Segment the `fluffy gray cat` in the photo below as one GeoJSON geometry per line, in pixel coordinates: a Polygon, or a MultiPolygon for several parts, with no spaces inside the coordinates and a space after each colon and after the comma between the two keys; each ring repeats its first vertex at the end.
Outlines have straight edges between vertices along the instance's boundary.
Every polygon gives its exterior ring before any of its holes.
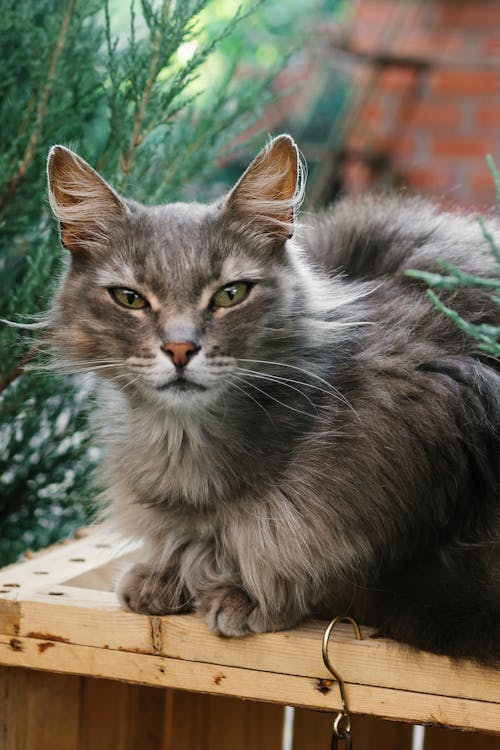
{"type": "MultiPolygon", "coordinates": [[[[261,151],[230,193],[212,205],[176,203],[149,208],[119,196],[87,163],[61,145],[51,149],[48,166],[50,203],[60,224],[62,244],[71,252],[71,265],[62,280],[51,313],[52,342],[63,366],[75,363],[97,373],[102,382],[99,430],[106,451],[102,469],[111,518],[125,534],[143,538],[146,560],[126,572],[117,589],[122,604],[137,613],[163,614],[199,610],[213,631],[229,637],[288,628],[311,616],[328,617],[347,612],[402,642],[439,653],[490,661],[500,658],[500,538],[499,450],[500,398],[498,365],[431,305],[421,283],[404,275],[407,269],[436,270],[439,255],[473,273],[486,273],[491,265],[489,250],[476,220],[440,211],[420,199],[368,198],[342,201],[330,211],[296,223],[296,210],[302,196],[302,169],[294,140],[282,134],[261,151]]],[[[498,323],[498,307],[483,290],[465,289],[444,295],[445,301],[472,322],[498,323]]]]}

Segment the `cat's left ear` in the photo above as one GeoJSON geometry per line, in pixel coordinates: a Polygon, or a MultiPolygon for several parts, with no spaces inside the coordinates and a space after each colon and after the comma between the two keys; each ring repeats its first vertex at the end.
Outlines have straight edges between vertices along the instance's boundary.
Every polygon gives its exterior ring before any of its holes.
{"type": "Polygon", "coordinates": [[[295,214],[302,198],[304,169],[301,163],[297,146],[291,136],[284,134],[273,139],[255,158],[231,192],[225,203],[224,211],[239,222],[244,222],[254,232],[272,241],[282,243],[293,236],[295,214]]]}
{"type": "Polygon", "coordinates": [[[106,242],[110,225],[119,218],[131,212],[121,198],[111,187],[86,161],[64,146],[56,145],[50,149],[47,166],[50,204],[54,214],[60,223],[61,243],[72,252],[83,252],[91,250],[96,243],[106,242]]]}

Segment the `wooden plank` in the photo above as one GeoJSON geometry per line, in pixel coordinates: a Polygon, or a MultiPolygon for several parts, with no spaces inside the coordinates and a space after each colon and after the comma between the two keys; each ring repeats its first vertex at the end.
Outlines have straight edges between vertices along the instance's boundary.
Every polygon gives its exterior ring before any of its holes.
{"type": "MultiPolygon", "coordinates": [[[[351,736],[356,750],[411,750],[412,727],[406,724],[387,721],[370,717],[352,715],[351,719],[352,729],[351,736]]],[[[294,727],[293,750],[318,750],[318,748],[328,748],[332,734],[334,713],[326,713],[305,709],[296,709],[294,727]]]]}
{"type": "Polygon", "coordinates": [[[2,600],[0,598],[0,632],[6,634],[17,635],[20,631],[21,607],[19,602],[2,600]]]}
{"type": "Polygon", "coordinates": [[[1,750],[16,750],[16,744],[15,739],[16,729],[15,725],[17,720],[21,718],[20,712],[13,710],[13,703],[12,699],[13,687],[13,680],[15,673],[25,672],[27,670],[18,670],[0,666],[0,746],[1,750]]]}
{"type": "Polygon", "coordinates": [[[80,714],[81,718],[79,735],[78,750],[129,750],[128,739],[129,693],[134,686],[123,683],[100,679],[84,678],[82,682],[82,689],[80,701],[80,714]]]}
{"type": "Polygon", "coordinates": [[[78,750],[78,699],[80,678],[72,675],[59,675],[23,669],[1,668],[0,679],[0,692],[2,699],[0,706],[0,734],[2,750],[78,750]]]}
{"type": "Polygon", "coordinates": [[[121,557],[125,560],[142,546],[139,542],[127,540],[102,528],[94,534],[79,540],[60,544],[44,554],[12,565],[0,570],[0,598],[17,600],[32,592],[38,591],[67,581],[110,564],[119,566],[121,557]]]}
{"type": "Polygon", "coordinates": [[[86,602],[83,596],[78,597],[78,591],[67,587],[58,587],[64,593],[64,597],[54,597],[55,604],[47,604],[47,594],[39,595],[37,601],[22,602],[22,614],[18,631],[19,635],[53,641],[67,642],[77,645],[88,645],[107,649],[124,650],[133,652],[154,653],[151,620],[147,617],[126,612],[118,608],[113,595],[96,592],[103,597],[99,609],[95,608],[95,592],[92,592],[92,602],[86,602]],[[72,601],[78,601],[78,606],[70,605],[72,601]],[[110,598],[114,601],[111,605],[110,598]]]}
{"type": "MultiPolygon", "coordinates": [[[[80,594],[78,589],[60,586],[57,590],[65,593],[64,597],[51,597],[58,603],[49,605],[46,594],[39,594],[37,601],[23,602],[19,635],[112,649],[153,653],[160,647],[160,654],[173,658],[319,678],[330,678],[321,658],[321,640],[325,622],[312,622],[293,630],[235,639],[223,639],[213,634],[199,616],[181,615],[159,618],[161,629],[161,644],[153,640],[151,618],[126,612],[119,609],[113,594],[93,591],[80,594]],[[95,605],[98,598],[101,603],[90,615],[84,608],[95,605]],[[69,607],[71,600],[85,607],[69,607]]],[[[413,652],[389,640],[365,638],[361,641],[355,641],[349,626],[340,624],[330,647],[331,659],[347,682],[462,698],[469,698],[500,703],[500,670],[492,670],[467,663],[454,665],[449,659],[421,652],[413,652]]]]}
{"type": "MultiPolygon", "coordinates": [[[[60,672],[113,678],[137,683],[203,691],[322,708],[338,702],[337,686],[328,687],[325,698],[319,691],[330,677],[321,660],[321,640],[325,622],[308,623],[295,630],[236,639],[221,639],[210,632],[199,616],[146,617],[122,611],[111,588],[116,571],[137,553],[138,544],[129,544],[101,529],[89,537],[58,546],[34,558],[0,571],[0,662],[60,672]],[[167,658],[158,662],[159,653],[167,658]]],[[[473,729],[476,715],[478,728],[500,732],[500,670],[485,669],[467,663],[456,665],[446,658],[410,651],[389,640],[365,638],[356,642],[349,626],[338,626],[330,650],[331,659],[347,683],[349,696],[359,712],[409,721],[447,723],[473,729]]],[[[135,710],[135,701],[129,702],[126,714],[129,721],[135,710]]]]}
{"type": "Polygon", "coordinates": [[[424,750],[500,750],[500,736],[496,735],[487,735],[478,732],[473,734],[456,731],[445,728],[433,727],[428,727],[426,731],[424,750]]]}
{"type": "Polygon", "coordinates": [[[281,744],[284,710],[282,706],[241,700],[233,698],[200,694],[176,690],[168,690],[165,733],[161,750],[230,750],[279,750],[281,744]]]}
{"type": "Polygon", "coordinates": [[[166,704],[166,697],[170,690],[153,688],[140,685],[129,685],[132,691],[129,714],[127,718],[129,744],[126,750],[163,750],[160,744],[164,733],[166,704]]]}
{"type": "MultiPolygon", "coordinates": [[[[500,703],[500,670],[489,669],[468,663],[456,664],[449,659],[424,652],[413,652],[391,640],[370,638],[371,629],[363,628],[364,637],[362,641],[354,640],[351,626],[340,624],[336,629],[329,650],[332,662],[347,682],[442,695],[477,699],[500,703]]],[[[327,622],[310,622],[293,630],[235,639],[221,638],[213,634],[200,619],[190,615],[178,615],[162,618],[163,638],[163,653],[170,657],[223,664],[312,677],[326,678],[332,677],[322,662],[321,649],[322,635],[327,622]]]]}
{"type": "MultiPolygon", "coordinates": [[[[0,663],[59,672],[96,676],[155,686],[171,687],[306,707],[332,710],[340,707],[339,695],[335,685],[330,686],[320,685],[314,678],[253,670],[110,650],[18,637],[13,647],[10,639],[0,638],[0,663]]],[[[352,712],[417,723],[428,723],[495,732],[500,732],[500,714],[498,704],[484,701],[463,699],[346,683],[347,691],[352,712]]]]}

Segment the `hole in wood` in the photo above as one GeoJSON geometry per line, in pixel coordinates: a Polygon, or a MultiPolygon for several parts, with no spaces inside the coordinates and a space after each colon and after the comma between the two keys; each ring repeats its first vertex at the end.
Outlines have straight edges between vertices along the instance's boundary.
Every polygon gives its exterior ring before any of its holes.
{"type": "Polygon", "coordinates": [[[64,592],[63,592],[52,591],[47,593],[52,596],[60,596],[64,595],[64,592]]]}
{"type": "Polygon", "coordinates": [[[3,583],[5,584],[1,584],[6,588],[16,588],[20,587],[20,584],[16,583],[3,583]]]}
{"type": "Polygon", "coordinates": [[[0,594],[11,593],[6,589],[0,589],[0,594]]]}
{"type": "Polygon", "coordinates": [[[44,575],[48,574],[48,571],[33,571],[34,574],[39,575],[44,575]]]}
{"type": "Polygon", "coordinates": [[[70,558],[70,562],[85,562],[85,558],[80,558],[76,557],[78,558],[70,558]]]}

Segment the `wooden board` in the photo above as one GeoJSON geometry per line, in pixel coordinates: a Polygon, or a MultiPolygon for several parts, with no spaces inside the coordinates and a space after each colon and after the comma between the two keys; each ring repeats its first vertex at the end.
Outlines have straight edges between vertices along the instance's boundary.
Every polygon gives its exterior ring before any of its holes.
{"type": "MultiPolygon", "coordinates": [[[[321,660],[321,639],[326,623],[312,622],[294,630],[235,639],[219,639],[196,615],[149,617],[121,611],[111,587],[120,569],[137,554],[137,545],[127,543],[103,530],[97,530],[82,539],[55,547],[44,554],[0,571],[0,664],[54,672],[107,678],[150,686],[175,688],[326,710],[339,708],[339,691],[321,660]]],[[[446,658],[411,651],[385,639],[372,639],[367,630],[362,641],[356,641],[349,626],[341,624],[335,633],[329,654],[345,681],[352,712],[402,721],[459,727],[500,733],[500,671],[478,667],[468,663],[454,665],[446,658]]]]}
{"type": "MultiPolygon", "coordinates": [[[[278,750],[281,746],[283,711],[282,706],[171,690],[159,690],[154,688],[76,676],[68,676],[18,668],[10,669],[0,666],[0,750],[278,750]]],[[[386,745],[382,750],[394,750],[386,745]]]]}

